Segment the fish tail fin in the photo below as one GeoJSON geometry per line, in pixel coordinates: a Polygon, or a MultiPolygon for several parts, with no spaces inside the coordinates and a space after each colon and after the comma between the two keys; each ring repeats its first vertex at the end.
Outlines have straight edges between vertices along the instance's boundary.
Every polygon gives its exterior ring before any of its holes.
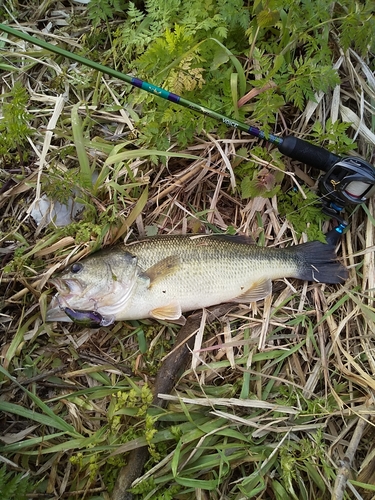
{"type": "Polygon", "coordinates": [[[323,243],[318,241],[314,241],[288,248],[295,254],[300,265],[298,267],[298,273],[295,277],[302,280],[312,281],[331,284],[337,284],[342,283],[348,278],[348,270],[337,260],[337,256],[334,243],[323,243]]]}

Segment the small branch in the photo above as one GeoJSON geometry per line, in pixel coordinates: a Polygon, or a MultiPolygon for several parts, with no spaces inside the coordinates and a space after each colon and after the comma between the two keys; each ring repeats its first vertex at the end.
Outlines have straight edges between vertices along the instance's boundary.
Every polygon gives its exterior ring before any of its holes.
{"type": "Polygon", "coordinates": [[[347,482],[350,478],[353,459],[365,429],[368,424],[368,420],[371,415],[362,415],[359,419],[351,440],[348,447],[345,455],[341,463],[341,466],[336,477],[336,478],[332,495],[331,500],[342,500],[344,496],[346,488],[347,482]]]}

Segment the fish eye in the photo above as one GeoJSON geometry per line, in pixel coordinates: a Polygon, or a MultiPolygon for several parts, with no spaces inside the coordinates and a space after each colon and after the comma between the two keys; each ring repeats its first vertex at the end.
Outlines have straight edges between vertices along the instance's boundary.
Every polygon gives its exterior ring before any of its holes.
{"type": "Polygon", "coordinates": [[[79,263],[76,263],[72,264],[72,265],[70,269],[71,272],[75,274],[79,272],[83,269],[83,265],[79,263]]]}

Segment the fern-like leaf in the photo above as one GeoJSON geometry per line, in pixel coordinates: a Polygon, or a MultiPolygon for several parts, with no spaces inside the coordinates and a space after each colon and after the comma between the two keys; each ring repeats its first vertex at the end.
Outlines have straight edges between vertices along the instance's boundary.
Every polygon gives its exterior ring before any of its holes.
{"type": "Polygon", "coordinates": [[[0,468],[0,484],[1,500],[27,500],[27,494],[31,492],[34,488],[34,485],[30,478],[28,474],[17,473],[11,472],[6,472],[6,468],[5,465],[0,468]]]}
{"type": "Polygon", "coordinates": [[[120,13],[124,12],[123,7],[123,2],[120,0],[90,0],[88,7],[88,14],[92,22],[94,27],[97,27],[102,21],[106,22],[109,20],[113,19],[115,12],[120,13]]]}

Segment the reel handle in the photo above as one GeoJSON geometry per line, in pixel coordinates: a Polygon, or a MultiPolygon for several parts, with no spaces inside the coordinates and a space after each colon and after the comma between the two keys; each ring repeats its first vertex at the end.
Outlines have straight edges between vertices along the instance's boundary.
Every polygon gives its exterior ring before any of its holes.
{"type": "Polygon", "coordinates": [[[320,170],[328,171],[333,165],[339,162],[341,158],[325,149],[293,136],[288,136],[283,139],[282,143],[278,146],[279,151],[283,154],[291,158],[302,162],[320,170]]]}

